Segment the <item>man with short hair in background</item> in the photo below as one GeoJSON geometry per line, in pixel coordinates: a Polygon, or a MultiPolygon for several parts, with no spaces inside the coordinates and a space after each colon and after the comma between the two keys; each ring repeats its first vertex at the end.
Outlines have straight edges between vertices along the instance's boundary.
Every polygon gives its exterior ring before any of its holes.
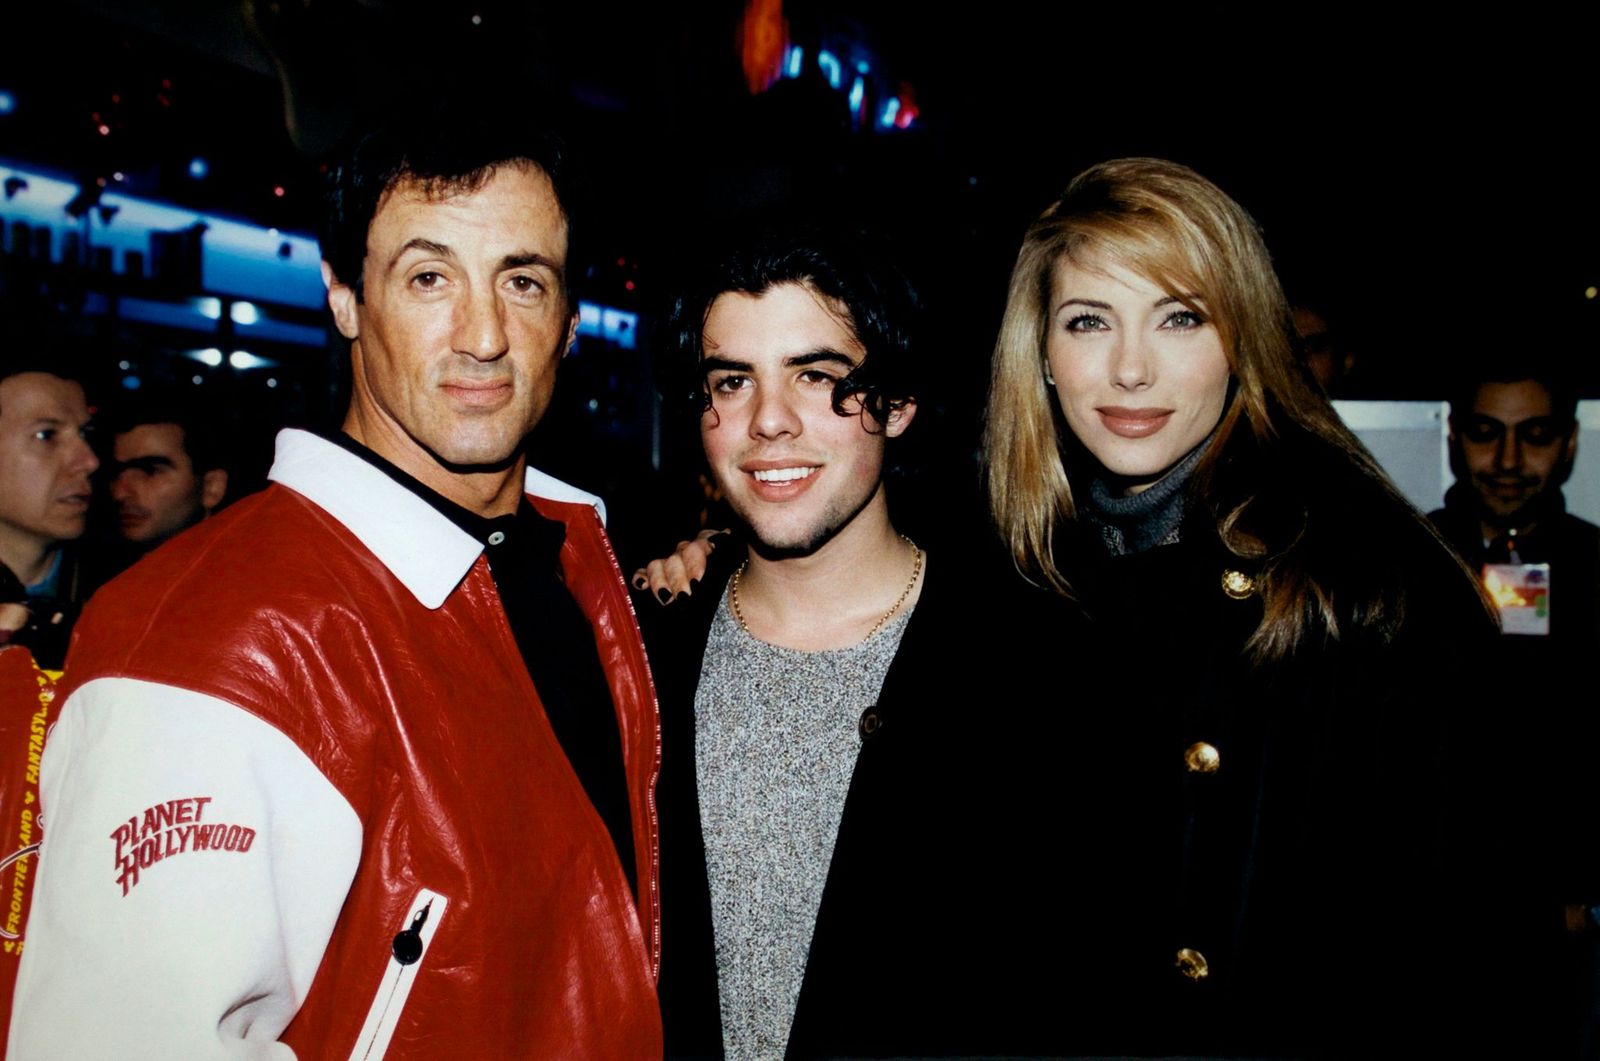
{"type": "Polygon", "coordinates": [[[92,416],[81,384],[65,375],[47,358],[24,359],[9,355],[0,365],[0,560],[27,589],[30,619],[12,640],[29,646],[41,667],[59,668],[78,607],[88,591],[70,545],[84,535],[91,497],[91,477],[100,463],[87,438],[92,416]]]}
{"type": "Polygon", "coordinates": [[[228,462],[217,433],[195,413],[174,403],[140,403],[122,410],[114,417],[110,495],[116,507],[119,532],[124,541],[142,552],[152,549],[211,514],[222,503],[229,486],[228,462]]]}
{"type": "Polygon", "coordinates": [[[1521,353],[1472,362],[1461,374],[1450,398],[1450,458],[1457,480],[1431,519],[1486,587],[1500,610],[1504,632],[1497,657],[1483,661],[1486,687],[1508,690],[1507,723],[1496,736],[1496,772],[1514,779],[1507,789],[1526,801],[1524,877],[1531,882],[1550,927],[1552,956],[1527,974],[1553,976],[1549,992],[1565,994],[1570,1023],[1560,1030],[1573,1057],[1600,1035],[1596,969],[1600,969],[1600,849],[1593,840],[1594,777],[1593,750],[1600,742],[1600,717],[1593,693],[1600,656],[1600,527],[1567,512],[1562,487],[1571,474],[1578,448],[1577,393],[1560,368],[1521,353]]]}

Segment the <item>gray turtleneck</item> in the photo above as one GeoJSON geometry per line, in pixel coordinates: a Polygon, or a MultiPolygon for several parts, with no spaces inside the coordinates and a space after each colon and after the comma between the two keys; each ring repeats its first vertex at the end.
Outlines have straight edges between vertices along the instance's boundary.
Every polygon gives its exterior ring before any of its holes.
{"type": "Polygon", "coordinates": [[[1081,516],[1096,528],[1108,552],[1115,557],[1139,552],[1178,542],[1186,507],[1186,485],[1211,439],[1209,435],[1164,476],[1145,490],[1126,496],[1114,494],[1104,479],[1097,476],[1089,484],[1088,496],[1083,500],[1081,516]]]}

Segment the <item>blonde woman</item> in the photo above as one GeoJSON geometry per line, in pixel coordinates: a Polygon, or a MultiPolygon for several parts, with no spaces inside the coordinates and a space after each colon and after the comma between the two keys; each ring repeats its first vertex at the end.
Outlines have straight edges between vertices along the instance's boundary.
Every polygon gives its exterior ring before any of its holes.
{"type": "Polygon", "coordinates": [[[1083,172],[1026,232],[993,360],[984,452],[993,518],[1022,575],[1088,614],[1097,633],[1094,675],[1060,675],[1068,720],[1055,723],[1060,745],[1077,749],[1059,786],[1066,808],[1055,837],[1082,867],[1072,901],[1094,913],[1069,924],[1066,948],[1076,956],[1063,980],[1079,1019],[1061,1047],[1123,1053],[1296,1055],[1433,1048],[1466,1030],[1487,1036],[1512,1006],[1504,965],[1517,899],[1486,876],[1482,853],[1492,834],[1480,771],[1457,753],[1491,731],[1481,662],[1494,647],[1494,625],[1470,577],[1338,418],[1292,355],[1289,310],[1258,229],[1239,205],[1194,171],[1166,161],[1127,158],[1083,172]],[[1485,957],[1471,978],[1440,969],[1438,957],[1467,948],[1485,957]]]}

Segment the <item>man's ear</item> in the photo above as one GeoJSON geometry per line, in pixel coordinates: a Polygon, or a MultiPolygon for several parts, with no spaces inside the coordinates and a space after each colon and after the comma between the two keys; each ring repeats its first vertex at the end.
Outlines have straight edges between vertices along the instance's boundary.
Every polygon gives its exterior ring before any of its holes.
{"type": "Polygon", "coordinates": [[[576,334],[580,320],[579,313],[575,311],[570,316],[566,337],[565,344],[563,348],[563,356],[573,351],[576,338],[576,334]]]}
{"type": "Polygon", "coordinates": [[[1580,425],[1574,423],[1564,448],[1564,462],[1570,467],[1576,458],[1580,425]]]}
{"type": "Polygon", "coordinates": [[[353,288],[339,280],[335,275],[331,266],[327,261],[322,261],[321,266],[322,275],[328,292],[328,303],[336,326],[342,336],[348,340],[355,340],[359,334],[357,307],[357,300],[353,288]]]}
{"type": "Polygon", "coordinates": [[[219,468],[206,471],[202,477],[202,507],[208,515],[219,505],[227,490],[228,482],[228,474],[227,470],[219,468]]]}
{"type": "Polygon", "coordinates": [[[904,405],[891,409],[885,425],[885,432],[888,438],[898,437],[907,429],[914,418],[917,410],[916,398],[908,398],[904,405]]]}

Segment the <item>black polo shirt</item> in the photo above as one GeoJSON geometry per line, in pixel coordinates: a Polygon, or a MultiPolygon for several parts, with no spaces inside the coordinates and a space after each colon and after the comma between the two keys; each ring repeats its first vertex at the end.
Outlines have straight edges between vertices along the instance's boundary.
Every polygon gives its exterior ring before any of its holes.
{"type": "Polygon", "coordinates": [[[565,539],[565,525],[540,516],[523,496],[515,513],[487,519],[454,503],[342,432],[324,437],[376,467],[437,510],[459,528],[484,545],[490,571],[524,663],[561,747],[609,832],[631,888],[637,887],[630,809],[616,711],[594,641],[593,630],[565,584],[559,555],[565,539]]]}

